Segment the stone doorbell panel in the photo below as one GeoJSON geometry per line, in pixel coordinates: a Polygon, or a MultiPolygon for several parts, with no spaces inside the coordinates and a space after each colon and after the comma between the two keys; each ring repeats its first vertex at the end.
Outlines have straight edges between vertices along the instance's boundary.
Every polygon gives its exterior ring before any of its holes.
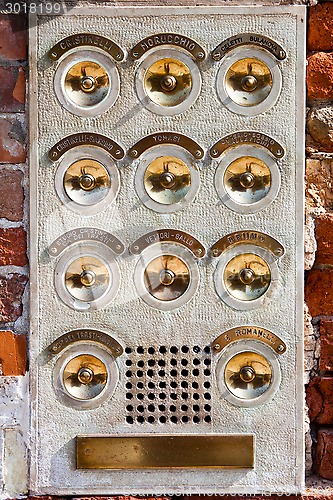
{"type": "Polygon", "coordinates": [[[32,452],[31,491],[35,494],[71,495],[150,494],[224,494],[299,493],[303,488],[302,274],[304,79],[304,8],[299,6],[259,7],[95,7],[70,8],[65,15],[34,16],[30,28],[31,204],[31,294],[32,452]]]}

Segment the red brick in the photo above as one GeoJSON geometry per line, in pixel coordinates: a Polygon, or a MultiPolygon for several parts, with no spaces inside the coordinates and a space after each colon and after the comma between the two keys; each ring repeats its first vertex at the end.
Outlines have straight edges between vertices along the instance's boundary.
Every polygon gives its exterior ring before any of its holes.
{"type": "Polygon", "coordinates": [[[27,57],[27,45],[26,38],[27,40],[26,21],[25,15],[0,15],[0,60],[25,60],[27,57]]]}
{"type": "Polygon", "coordinates": [[[333,261],[333,214],[326,213],[316,218],[316,237],[317,243],[316,260],[316,264],[326,264],[330,265],[333,261]]]}
{"type": "Polygon", "coordinates": [[[21,227],[17,228],[0,228],[0,266],[12,265],[17,266],[24,266],[28,263],[26,253],[26,234],[25,230],[21,227]]]}
{"type": "Polygon", "coordinates": [[[20,121],[14,118],[0,118],[0,163],[23,163],[26,159],[26,134],[20,121]]]}
{"type": "Polygon", "coordinates": [[[14,322],[22,315],[22,297],[25,286],[28,280],[26,276],[15,273],[6,277],[0,275],[0,323],[14,322]]]}
{"type": "Polygon", "coordinates": [[[2,91],[0,95],[0,112],[19,112],[24,111],[25,95],[25,73],[23,68],[13,67],[0,67],[0,81],[6,82],[6,85],[3,86],[2,91]]]}
{"type": "Polygon", "coordinates": [[[333,53],[328,53],[320,52],[308,57],[307,74],[307,89],[309,98],[316,98],[333,99],[333,53]]]}
{"type": "Polygon", "coordinates": [[[305,290],[305,297],[311,316],[333,316],[333,268],[327,268],[325,269],[314,269],[309,272],[306,283],[305,290]]]}
{"type": "Polygon", "coordinates": [[[329,51],[333,50],[333,4],[330,2],[323,2],[323,3],[310,8],[309,11],[308,34],[308,50],[313,51],[329,51]]]}
{"type": "Polygon", "coordinates": [[[1,183],[0,184],[0,218],[5,218],[10,221],[16,222],[22,220],[23,214],[24,192],[22,184],[23,175],[21,171],[17,170],[0,170],[1,183]]]}
{"type": "Polygon", "coordinates": [[[333,321],[325,320],[320,321],[320,349],[319,370],[324,370],[333,371],[333,321]]]}
{"type": "Polygon", "coordinates": [[[314,422],[323,425],[328,425],[333,424],[333,377],[316,377],[310,381],[306,391],[307,400],[307,404],[309,408],[309,414],[311,422],[314,422]]]}
{"type": "Polygon", "coordinates": [[[333,429],[320,429],[318,432],[318,440],[316,449],[316,453],[314,465],[315,472],[324,479],[333,480],[333,429]]]}
{"type": "Polygon", "coordinates": [[[0,331],[0,361],[2,373],[3,376],[15,376],[24,375],[26,371],[26,335],[17,335],[10,331],[0,331]]]}

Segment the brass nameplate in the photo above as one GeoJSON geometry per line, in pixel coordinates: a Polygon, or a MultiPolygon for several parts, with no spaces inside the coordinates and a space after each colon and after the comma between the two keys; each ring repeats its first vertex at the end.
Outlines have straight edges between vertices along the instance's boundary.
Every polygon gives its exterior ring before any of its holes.
{"type": "Polygon", "coordinates": [[[229,38],[220,43],[212,52],[212,58],[217,61],[221,60],[228,52],[242,45],[247,45],[249,44],[258,46],[265,49],[270,52],[279,60],[284,60],[286,57],[286,53],[282,47],[278,43],[266,36],[253,33],[244,33],[229,38]]]}
{"type": "Polygon", "coordinates": [[[185,232],[174,229],[162,229],[150,232],[144,235],[138,239],[129,247],[129,251],[133,254],[137,255],[141,253],[144,249],[151,245],[158,243],[169,242],[173,242],[181,244],[189,249],[193,253],[195,257],[202,258],[206,254],[206,250],[204,246],[195,238],[189,234],[185,232]]]}
{"type": "Polygon", "coordinates": [[[68,332],[57,339],[50,345],[49,349],[52,354],[57,354],[70,345],[81,341],[90,341],[101,344],[109,349],[112,353],[114,357],[118,357],[123,353],[123,349],[121,345],[112,337],[106,333],[95,330],[85,329],[81,329],[68,332]]]}
{"type": "Polygon", "coordinates": [[[213,341],[211,345],[212,349],[212,352],[218,353],[222,351],[226,346],[236,341],[247,339],[257,340],[262,342],[268,345],[273,348],[276,353],[281,354],[286,353],[286,344],[276,335],[268,330],[260,327],[254,326],[242,326],[240,327],[234,328],[227,331],[222,334],[213,341]]]}
{"type": "Polygon", "coordinates": [[[192,139],[184,135],[173,132],[160,132],[146,137],[137,142],[129,151],[129,155],[133,158],[137,158],[146,150],[158,145],[163,144],[170,144],[180,146],[185,149],[192,154],[194,158],[198,159],[202,158],[204,154],[204,150],[192,139]]]}
{"type": "Polygon", "coordinates": [[[156,469],[175,468],[179,469],[198,468],[254,468],[254,435],[202,435],[140,436],[101,436],[95,437],[77,436],[76,441],[76,469],[140,469],[147,468],[156,469]]]}
{"type": "Polygon", "coordinates": [[[210,252],[213,257],[218,257],[228,248],[240,244],[251,244],[259,246],[268,250],[272,253],[277,257],[281,257],[284,253],[284,249],[282,245],[276,240],[267,234],[255,231],[238,231],[225,236],[216,242],[211,249],[210,252]]]}
{"type": "Polygon", "coordinates": [[[196,42],[192,39],[184,35],[172,33],[157,33],[159,34],[152,35],[140,41],[130,52],[130,54],[133,60],[137,60],[141,58],[143,54],[152,49],[157,48],[164,45],[172,45],[178,47],[187,51],[198,61],[202,61],[206,58],[205,50],[196,42]]]}
{"type": "Polygon", "coordinates": [[[122,61],[125,55],[122,49],[113,41],[103,36],[90,33],[80,33],[71,35],[63,39],[53,46],[48,53],[49,57],[52,61],[56,61],[64,54],[68,51],[83,46],[90,46],[104,51],[116,61],[122,61]]]}
{"type": "Polygon", "coordinates": [[[88,132],[84,133],[79,133],[68,136],[64,138],[54,145],[50,150],[48,155],[50,160],[54,161],[58,160],[61,156],[71,149],[78,146],[86,145],[100,147],[106,151],[116,160],[122,159],[124,157],[125,153],[121,146],[109,138],[102,135],[95,133],[88,132]]]}
{"type": "Polygon", "coordinates": [[[212,158],[216,158],[220,156],[223,152],[232,147],[235,147],[242,144],[252,144],[260,146],[265,148],[273,154],[277,159],[281,159],[284,155],[284,148],[280,144],[270,137],[264,134],[259,132],[249,131],[241,131],[229,135],[221,139],[217,142],[214,145],[210,150],[210,154],[212,158]]]}
{"type": "Polygon", "coordinates": [[[110,233],[98,228],[83,227],[74,229],[63,234],[59,237],[49,246],[48,251],[49,255],[53,257],[57,256],[69,246],[75,243],[81,242],[89,240],[93,241],[97,241],[109,247],[115,254],[120,255],[124,252],[125,248],[123,243],[116,237],[110,233]]]}

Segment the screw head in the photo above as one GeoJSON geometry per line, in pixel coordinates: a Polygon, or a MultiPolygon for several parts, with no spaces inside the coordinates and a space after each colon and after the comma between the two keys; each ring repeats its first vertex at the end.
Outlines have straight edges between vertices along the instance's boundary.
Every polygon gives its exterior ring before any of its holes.
{"type": "Polygon", "coordinates": [[[212,54],[212,58],[217,61],[221,59],[221,54],[219,52],[215,52],[212,54]]]}
{"type": "Polygon", "coordinates": [[[215,351],[220,350],[221,347],[220,344],[216,343],[216,345],[215,343],[213,347],[215,351]]]}
{"type": "Polygon", "coordinates": [[[199,52],[197,55],[197,58],[201,60],[204,59],[205,55],[203,52],[199,52]]]}
{"type": "Polygon", "coordinates": [[[202,156],[202,152],[199,150],[197,150],[195,154],[195,155],[197,158],[201,158],[202,156]]]}
{"type": "Polygon", "coordinates": [[[277,349],[279,352],[283,352],[285,349],[283,345],[281,343],[277,348],[277,349]]]}
{"type": "Polygon", "coordinates": [[[131,153],[130,153],[132,157],[137,157],[138,155],[138,151],[136,150],[132,150],[131,153]]]}

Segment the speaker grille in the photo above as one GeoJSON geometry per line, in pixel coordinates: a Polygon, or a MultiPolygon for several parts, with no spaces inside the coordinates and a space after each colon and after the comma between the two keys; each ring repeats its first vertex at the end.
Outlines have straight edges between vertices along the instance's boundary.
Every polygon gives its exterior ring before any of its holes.
{"type": "Polygon", "coordinates": [[[130,424],[157,424],[161,423],[186,424],[211,423],[211,356],[209,347],[189,346],[183,345],[181,346],[156,346],[128,348],[125,350],[126,362],[126,422],[130,424]]]}

